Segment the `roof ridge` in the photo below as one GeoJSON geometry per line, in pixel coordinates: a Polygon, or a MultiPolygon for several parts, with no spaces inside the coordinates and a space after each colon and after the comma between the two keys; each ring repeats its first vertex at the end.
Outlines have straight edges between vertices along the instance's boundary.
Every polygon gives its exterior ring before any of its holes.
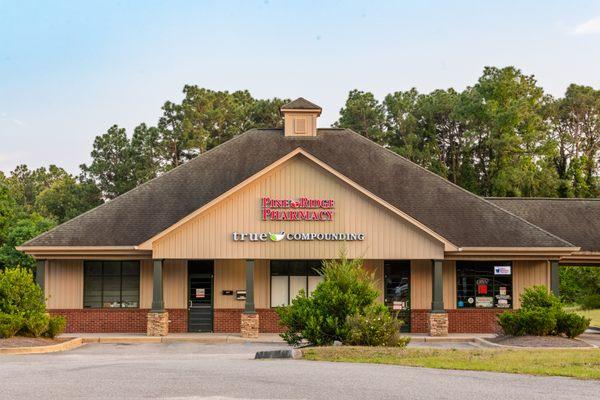
{"type": "MultiPolygon", "coordinates": [[[[93,208],[84,212],[69,220],[57,225],[49,230],[23,243],[21,246],[26,246],[34,240],[45,237],[60,227],[67,226],[83,217],[84,216],[96,210],[112,204],[116,201],[120,201],[125,196],[138,191],[143,187],[145,187],[156,180],[168,175],[177,170],[196,161],[197,159],[210,153],[214,150],[220,147],[220,144],[210,149],[203,153],[199,154],[187,162],[181,164],[172,169],[145,182],[144,182],[128,191],[93,208]]],[[[253,128],[235,136],[222,144],[230,143],[251,132],[257,129],[253,128]]]]}
{"type": "Polygon", "coordinates": [[[411,161],[388,148],[385,147],[369,139],[349,128],[344,128],[348,131],[358,136],[368,142],[382,148],[383,149],[405,161],[410,165],[422,170],[434,176],[443,182],[452,186],[474,197],[482,202],[487,204],[517,219],[547,235],[563,242],[573,247],[578,247],[573,244],[563,239],[520,217],[487,200],[483,197],[469,191],[443,177],[411,161]]]}
{"type": "Polygon", "coordinates": [[[544,197],[506,197],[495,196],[491,197],[484,197],[485,199],[490,200],[539,200],[562,201],[600,201],[600,198],[580,198],[582,197],[576,198],[566,198],[544,197]]]}

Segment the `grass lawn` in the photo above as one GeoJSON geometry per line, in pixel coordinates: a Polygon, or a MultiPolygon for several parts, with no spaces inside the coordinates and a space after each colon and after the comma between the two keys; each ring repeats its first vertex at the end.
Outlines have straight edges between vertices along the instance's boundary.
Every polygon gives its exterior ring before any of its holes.
{"type": "Polygon", "coordinates": [[[582,315],[591,319],[591,326],[600,327],[600,309],[590,310],[578,310],[580,309],[574,311],[581,315],[582,315]]]}
{"type": "Polygon", "coordinates": [[[499,372],[572,377],[586,379],[600,379],[600,349],[581,349],[557,350],[549,349],[531,350],[495,349],[467,350],[410,348],[404,349],[376,347],[352,347],[341,346],[302,349],[306,360],[375,363],[446,369],[489,371],[499,372]]]}

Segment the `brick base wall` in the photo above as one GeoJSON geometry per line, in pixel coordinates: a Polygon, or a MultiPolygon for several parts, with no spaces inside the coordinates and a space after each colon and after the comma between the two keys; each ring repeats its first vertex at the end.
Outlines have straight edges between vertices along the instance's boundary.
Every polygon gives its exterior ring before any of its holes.
{"type": "MultiPolygon", "coordinates": [[[[67,320],[66,333],[146,333],[147,327],[147,315],[150,310],[146,309],[110,309],[60,309],[48,310],[51,315],[63,315],[67,320]]],[[[176,333],[183,332],[187,332],[187,309],[169,309],[169,332],[176,333]]]]}
{"type": "MultiPolygon", "coordinates": [[[[497,322],[497,315],[507,310],[495,309],[452,309],[447,311],[449,324],[448,329],[449,333],[500,333],[500,328],[497,322]]],[[[420,309],[415,310],[411,310],[411,333],[429,333],[429,314],[430,310],[420,309]]]]}
{"type": "Polygon", "coordinates": [[[499,333],[501,330],[497,322],[497,315],[502,313],[507,310],[495,309],[477,309],[461,310],[455,309],[453,310],[448,310],[449,328],[449,333],[499,333]]]}
{"type": "Polygon", "coordinates": [[[411,319],[410,323],[411,333],[429,333],[429,316],[430,310],[422,309],[411,310],[411,319]]]}
{"type": "MultiPolygon", "coordinates": [[[[215,333],[239,333],[241,329],[241,315],[244,309],[214,309],[214,323],[213,328],[215,333]]],[[[259,333],[279,333],[283,332],[283,328],[278,324],[279,318],[274,309],[258,309],[256,310],[259,315],[259,333]]]]}

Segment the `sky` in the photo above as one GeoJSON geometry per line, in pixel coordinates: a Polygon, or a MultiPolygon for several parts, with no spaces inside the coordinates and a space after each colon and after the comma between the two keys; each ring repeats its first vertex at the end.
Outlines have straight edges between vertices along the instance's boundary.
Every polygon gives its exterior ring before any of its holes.
{"type": "Polygon", "coordinates": [[[0,0],[0,171],[7,173],[21,163],[33,168],[56,164],[77,175],[81,163],[89,163],[94,138],[116,123],[129,131],[142,122],[156,124],[165,101],[181,101],[184,84],[193,84],[215,90],[248,89],[256,98],[307,98],[324,108],[318,125],[325,128],[336,120],[350,89],[372,91],[380,100],[388,93],[415,87],[422,92],[451,87],[460,90],[475,83],[485,66],[516,66],[527,74],[533,74],[548,93],[560,97],[570,83],[586,84],[600,90],[600,1],[458,1],[273,1],[110,1],[50,1],[0,0]]]}

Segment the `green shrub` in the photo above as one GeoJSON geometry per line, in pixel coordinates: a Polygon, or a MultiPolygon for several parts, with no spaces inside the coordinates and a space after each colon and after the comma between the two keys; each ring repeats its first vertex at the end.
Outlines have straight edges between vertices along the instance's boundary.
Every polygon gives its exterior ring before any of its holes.
{"type": "Polygon", "coordinates": [[[288,344],[296,345],[305,340],[314,345],[325,345],[330,344],[337,340],[344,342],[348,337],[347,317],[352,315],[363,314],[366,307],[373,304],[379,293],[374,286],[372,274],[368,273],[363,267],[360,259],[349,260],[342,254],[340,259],[336,260],[324,261],[322,269],[318,272],[325,278],[315,289],[309,298],[302,293],[292,301],[291,305],[277,309],[281,325],[288,329],[281,336],[288,344]]]}
{"type": "Polygon", "coordinates": [[[21,315],[0,313],[0,337],[4,338],[8,338],[12,337],[23,327],[24,323],[24,319],[21,315]]]}
{"type": "Polygon", "coordinates": [[[520,317],[522,315],[518,312],[504,312],[498,316],[498,322],[504,333],[505,334],[511,336],[521,336],[526,335],[526,327],[523,323],[524,319],[520,317]]]}
{"type": "Polygon", "coordinates": [[[582,334],[589,327],[590,323],[590,319],[572,312],[561,311],[557,313],[557,317],[556,330],[557,334],[563,334],[570,338],[574,338],[582,334]]]}
{"type": "Polygon", "coordinates": [[[405,323],[391,315],[387,307],[381,304],[366,307],[364,314],[355,314],[347,317],[347,323],[349,331],[346,343],[350,345],[379,346],[405,347],[410,341],[410,337],[402,337],[400,334],[400,328],[405,323]]]}
{"type": "Polygon", "coordinates": [[[45,308],[44,295],[40,287],[34,282],[32,273],[28,269],[19,267],[7,268],[0,271],[0,312],[8,314],[18,314],[23,315],[27,319],[29,315],[34,314],[45,313],[45,308]]]}
{"type": "Polygon", "coordinates": [[[581,309],[585,310],[600,309],[600,294],[589,294],[584,296],[583,296],[579,299],[578,303],[581,305],[581,309]]]}
{"type": "Polygon", "coordinates": [[[583,333],[589,325],[590,320],[573,313],[564,311],[562,304],[558,298],[552,294],[548,293],[547,289],[543,286],[535,286],[526,290],[521,296],[522,308],[514,312],[506,312],[498,316],[498,322],[505,334],[513,336],[532,335],[540,336],[553,335],[565,335],[571,339],[583,333]]]}
{"type": "Polygon", "coordinates": [[[63,333],[66,327],[66,318],[62,316],[54,316],[49,318],[48,328],[44,335],[48,337],[53,338],[62,333],[63,333]]]}
{"type": "Polygon", "coordinates": [[[35,337],[39,337],[48,331],[50,318],[48,314],[42,313],[35,313],[30,315],[26,318],[25,325],[26,333],[33,335],[35,337]]]}
{"type": "Polygon", "coordinates": [[[524,293],[520,296],[521,306],[522,309],[529,310],[537,308],[546,308],[559,309],[561,305],[560,299],[553,294],[549,292],[545,286],[542,285],[538,286],[533,286],[525,290],[524,293]]]}

